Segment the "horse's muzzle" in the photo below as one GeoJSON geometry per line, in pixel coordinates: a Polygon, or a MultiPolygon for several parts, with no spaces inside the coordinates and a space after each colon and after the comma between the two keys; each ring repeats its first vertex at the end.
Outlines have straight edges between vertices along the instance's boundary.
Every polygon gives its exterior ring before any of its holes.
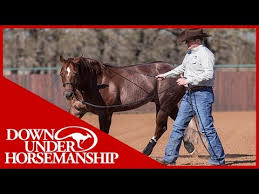
{"type": "Polygon", "coordinates": [[[74,92],[72,91],[65,91],[64,90],[63,95],[67,100],[71,100],[74,96],[74,92]]]}

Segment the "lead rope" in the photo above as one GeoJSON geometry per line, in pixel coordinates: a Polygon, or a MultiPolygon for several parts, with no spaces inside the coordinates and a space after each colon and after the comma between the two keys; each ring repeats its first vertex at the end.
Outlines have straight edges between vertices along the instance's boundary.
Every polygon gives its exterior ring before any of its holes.
{"type": "MultiPolygon", "coordinates": [[[[115,108],[120,107],[120,108],[129,106],[133,106],[144,101],[145,101],[150,98],[150,99],[154,97],[155,95],[155,94],[147,98],[134,102],[135,103],[131,103],[120,105],[98,105],[86,102],[86,101],[78,99],[76,95],[75,96],[77,100],[81,102],[81,103],[92,107],[99,108],[107,109],[108,108],[115,108]]],[[[147,91],[140,86],[118,73],[113,71],[110,68],[109,70],[123,78],[130,82],[141,89],[147,93],[148,93],[147,91]]],[[[198,130],[198,125],[196,120],[194,117],[195,124],[200,138],[202,143],[206,150],[209,154],[210,155],[209,151],[204,142],[199,131],[198,130]]],[[[135,72],[133,73],[138,73],[145,76],[154,78],[157,77],[153,75],[143,74],[135,71],[127,70],[128,71],[135,72]]],[[[172,86],[158,93],[158,95],[159,95],[165,92],[175,86],[172,86]]],[[[193,113],[195,113],[193,109],[192,101],[191,98],[190,91],[188,88],[191,104],[191,105],[193,113]]],[[[215,154],[213,150],[214,156],[215,154]]]]}

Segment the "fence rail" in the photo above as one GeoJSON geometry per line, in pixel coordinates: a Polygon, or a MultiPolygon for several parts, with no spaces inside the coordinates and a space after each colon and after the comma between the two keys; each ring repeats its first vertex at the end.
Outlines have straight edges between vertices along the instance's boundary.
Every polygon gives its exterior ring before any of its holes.
{"type": "MultiPolygon", "coordinates": [[[[241,111],[256,110],[256,71],[225,71],[220,69],[226,69],[225,65],[216,65],[216,69],[215,76],[216,76],[214,89],[215,99],[213,106],[214,111],[241,111]]],[[[51,71],[55,70],[59,72],[60,67],[38,67],[36,68],[4,68],[4,73],[6,78],[20,85],[30,91],[38,95],[52,103],[66,110],[68,109],[68,103],[63,97],[63,87],[61,82],[60,77],[57,73],[37,74],[26,74],[25,71],[51,71]],[[21,74],[5,74],[6,71],[21,71],[21,74]]],[[[144,106],[128,112],[151,112],[155,111],[155,107],[152,102],[144,106]]],[[[247,65],[233,65],[227,67],[229,68],[255,68],[255,65],[251,64],[250,65],[246,64],[247,65]]]]}

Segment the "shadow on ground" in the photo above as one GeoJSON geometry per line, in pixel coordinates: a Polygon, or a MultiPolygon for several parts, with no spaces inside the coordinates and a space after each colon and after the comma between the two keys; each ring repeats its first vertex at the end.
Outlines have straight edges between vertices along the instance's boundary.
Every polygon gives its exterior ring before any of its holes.
{"type": "MultiPolygon", "coordinates": [[[[255,161],[256,155],[248,154],[226,154],[226,164],[227,166],[236,165],[242,165],[246,164],[250,166],[251,165],[256,165],[256,159],[255,161]]],[[[182,165],[189,165],[187,166],[195,165],[193,166],[202,165],[209,165],[207,162],[208,158],[209,160],[209,155],[200,155],[196,154],[198,155],[179,155],[179,158],[190,158],[190,159],[195,157],[196,158],[203,159],[207,161],[203,163],[193,163],[191,162],[185,163],[182,165]]],[[[155,160],[164,158],[162,157],[154,157],[155,160]]]]}

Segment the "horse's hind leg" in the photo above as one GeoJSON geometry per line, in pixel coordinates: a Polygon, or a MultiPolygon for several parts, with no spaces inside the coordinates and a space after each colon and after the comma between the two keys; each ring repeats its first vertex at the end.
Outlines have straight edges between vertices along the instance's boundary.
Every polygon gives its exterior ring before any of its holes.
{"type": "Polygon", "coordinates": [[[157,112],[156,121],[156,127],[154,136],[151,138],[147,146],[144,148],[143,153],[146,155],[150,155],[152,152],[155,145],[158,140],[167,129],[168,113],[161,109],[157,112]]]}
{"type": "MultiPolygon", "coordinates": [[[[195,148],[193,144],[194,144],[193,140],[195,139],[193,134],[193,128],[189,128],[191,127],[189,125],[185,131],[183,140],[184,146],[188,153],[192,154],[194,152],[195,148]]],[[[178,107],[174,109],[173,110],[169,116],[174,120],[176,119],[178,111],[178,107]]]]}

